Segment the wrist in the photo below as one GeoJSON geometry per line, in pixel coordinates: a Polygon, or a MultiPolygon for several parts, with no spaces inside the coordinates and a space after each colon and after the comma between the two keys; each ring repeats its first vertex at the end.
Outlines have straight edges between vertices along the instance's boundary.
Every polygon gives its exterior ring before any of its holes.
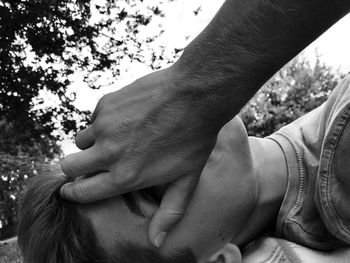
{"type": "Polygon", "coordinates": [[[187,64],[180,59],[169,69],[175,84],[176,96],[191,104],[191,112],[197,115],[201,120],[212,128],[218,133],[222,127],[236,115],[239,111],[241,109],[240,104],[245,104],[245,102],[239,103],[237,99],[232,94],[234,84],[227,81],[221,80],[213,73],[207,72],[201,68],[194,69],[194,65],[187,64]]]}

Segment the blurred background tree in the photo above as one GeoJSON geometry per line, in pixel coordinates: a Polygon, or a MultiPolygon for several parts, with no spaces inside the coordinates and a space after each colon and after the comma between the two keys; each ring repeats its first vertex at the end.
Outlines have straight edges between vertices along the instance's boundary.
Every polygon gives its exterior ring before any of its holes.
{"type": "Polygon", "coordinates": [[[290,62],[269,80],[247,105],[243,108],[239,115],[242,119],[250,136],[256,136],[261,137],[268,136],[282,127],[321,105],[327,99],[329,95],[344,75],[321,62],[319,57],[316,53],[317,61],[313,64],[300,55],[290,62]]]}

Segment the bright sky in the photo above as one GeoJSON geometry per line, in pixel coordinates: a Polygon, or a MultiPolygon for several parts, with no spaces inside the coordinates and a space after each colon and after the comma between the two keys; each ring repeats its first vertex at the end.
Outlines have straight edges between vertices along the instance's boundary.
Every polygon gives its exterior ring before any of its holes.
{"type": "MultiPolygon", "coordinates": [[[[197,34],[201,32],[210,21],[225,0],[176,0],[176,1],[165,4],[163,9],[166,17],[162,19],[163,28],[165,32],[159,40],[159,44],[169,47],[178,48],[185,47],[197,34]],[[200,6],[200,11],[196,17],[193,12],[200,6]]],[[[341,20],[307,48],[303,54],[312,61],[315,57],[315,49],[321,56],[321,60],[328,65],[340,70],[345,73],[350,72],[350,14],[341,20]]],[[[98,100],[105,94],[122,87],[140,77],[151,72],[149,68],[139,63],[130,63],[126,61],[121,67],[128,71],[122,71],[117,87],[103,88],[99,90],[92,90],[86,87],[82,80],[82,76],[76,75],[70,90],[77,92],[77,96],[76,105],[81,109],[86,109],[93,110],[98,100]]],[[[61,145],[64,153],[67,154],[78,151],[73,142],[69,140],[64,140],[61,145]]],[[[153,27],[160,21],[153,21],[148,26],[147,30],[150,32],[154,31],[153,27]]],[[[157,2],[157,0],[147,0],[153,2],[157,2]]]]}

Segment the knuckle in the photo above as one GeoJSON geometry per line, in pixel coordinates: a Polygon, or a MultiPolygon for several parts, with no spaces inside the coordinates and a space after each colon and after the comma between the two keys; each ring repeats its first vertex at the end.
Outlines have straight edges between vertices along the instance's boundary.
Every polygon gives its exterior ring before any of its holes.
{"type": "Polygon", "coordinates": [[[173,225],[180,221],[184,214],[183,212],[177,210],[173,210],[169,209],[171,210],[165,210],[161,211],[158,217],[159,223],[159,224],[163,225],[164,228],[169,228],[173,225]]]}
{"type": "Polygon", "coordinates": [[[160,209],[162,210],[160,210],[163,215],[166,215],[172,217],[177,217],[175,216],[181,217],[184,215],[187,205],[187,198],[183,198],[179,199],[174,201],[176,202],[169,203],[171,202],[162,203],[160,209]]]}
{"type": "Polygon", "coordinates": [[[106,111],[110,106],[112,104],[110,96],[106,95],[104,95],[98,102],[96,106],[93,114],[94,118],[94,122],[95,124],[97,120],[101,119],[101,116],[104,116],[106,111]]]}
{"type": "Polygon", "coordinates": [[[105,94],[107,95],[102,96],[97,105],[99,109],[100,110],[105,107],[109,104],[110,104],[111,100],[111,98],[110,94],[105,94]]]}
{"type": "Polygon", "coordinates": [[[70,159],[71,159],[70,155],[69,155],[63,159],[61,163],[61,168],[64,173],[65,174],[69,176],[71,176],[75,174],[75,170],[73,168],[71,164],[72,163],[70,159]]]}
{"type": "Polygon", "coordinates": [[[95,107],[92,117],[96,117],[98,114],[101,108],[101,99],[103,98],[99,99],[95,107]]]}
{"type": "Polygon", "coordinates": [[[135,190],[133,189],[134,187],[132,186],[136,185],[137,177],[134,172],[128,171],[123,171],[121,172],[115,172],[111,173],[112,178],[112,182],[113,182],[115,187],[121,189],[135,190]]]}
{"type": "Polygon", "coordinates": [[[166,212],[169,217],[174,218],[180,218],[185,214],[182,211],[174,209],[169,209],[171,210],[167,210],[166,212]]]}
{"type": "Polygon", "coordinates": [[[112,142],[107,142],[109,143],[103,143],[100,147],[100,154],[101,160],[106,166],[106,164],[110,164],[117,159],[119,148],[116,144],[112,142]]]}
{"type": "Polygon", "coordinates": [[[161,205],[160,210],[160,214],[167,217],[175,217],[179,216],[179,217],[183,216],[184,212],[183,206],[177,203],[175,204],[161,205]]]}
{"type": "Polygon", "coordinates": [[[107,128],[109,127],[107,126],[111,124],[109,122],[108,124],[108,119],[107,121],[105,116],[104,118],[101,114],[96,120],[94,123],[94,128],[93,130],[95,134],[100,135],[105,133],[107,128]]]}

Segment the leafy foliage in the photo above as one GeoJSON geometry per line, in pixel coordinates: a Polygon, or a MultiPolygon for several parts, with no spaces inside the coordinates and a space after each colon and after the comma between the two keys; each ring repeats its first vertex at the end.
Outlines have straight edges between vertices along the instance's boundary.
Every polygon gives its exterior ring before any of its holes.
{"type": "Polygon", "coordinates": [[[262,137],[270,135],[275,131],[321,105],[328,97],[331,92],[336,86],[342,76],[339,72],[335,72],[328,66],[324,64],[318,59],[313,67],[303,56],[299,56],[288,64],[266,83],[262,89],[257,94],[244,108],[241,112],[240,116],[245,124],[249,135],[254,136],[262,137]]]}
{"type": "Polygon", "coordinates": [[[10,244],[0,245],[0,255],[1,263],[23,263],[23,259],[19,248],[17,242],[11,242],[10,244]]]}
{"type": "Polygon", "coordinates": [[[69,83],[68,76],[70,72],[65,59],[65,50],[76,43],[80,45],[85,44],[94,34],[87,22],[90,13],[89,6],[83,1],[12,1],[0,1],[0,126],[0,200],[1,204],[0,217],[2,224],[12,224],[15,219],[15,208],[16,198],[23,186],[24,180],[35,173],[35,165],[55,156],[61,152],[55,142],[60,136],[53,134],[59,123],[65,132],[77,130],[74,113],[83,114],[72,105],[73,99],[66,95],[66,88],[69,83]],[[43,91],[49,92],[60,100],[60,104],[55,107],[42,107],[44,100],[39,98],[39,94],[43,91]],[[77,30],[76,34],[69,34],[69,28],[77,30]]]}
{"type": "Polygon", "coordinates": [[[158,68],[156,60],[161,58],[161,53],[150,51],[152,42],[162,33],[160,28],[153,35],[142,38],[140,34],[153,19],[165,16],[161,10],[162,2],[151,6],[150,1],[124,0],[87,1],[83,0],[0,0],[0,198],[0,222],[15,221],[15,202],[25,180],[35,174],[36,168],[43,163],[59,156],[61,153],[56,141],[61,139],[63,133],[71,135],[86,124],[90,113],[76,108],[74,104],[75,94],[67,92],[72,80],[79,74],[84,75],[84,81],[92,88],[99,88],[98,80],[106,72],[110,72],[114,82],[120,73],[120,61],[125,58],[145,62],[153,68],[158,68]]]}
{"type": "Polygon", "coordinates": [[[105,71],[111,72],[114,82],[120,73],[120,62],[125,58],[146,63],[154,69],[159,68],[156,61],[162,60],[162,46],[157,52],[150,46],[153,41],[163,33],[161,29],[144,37],[139,35],[155,17],[163,17],[164,13],[160,10],[161,0],[158,6],[148,5],[150,1],[112,0],[98,1],[72,0],[0,0],[0,99],[0,114],[8,120],[16,120],[13,125],[19,123],[22,129],[37,131],[40,125],[40,132],[31,134],[36,138],[42,134],[46,134],[52,139],[60,139],[58,134],[52,134],[60,126],[66,133],[77,130],[77,118],[82,121],[88,112],[81,112],[72,105],[76,94],[67,94],[67,88],[71,81],[71,77],[79,71],[85,76],[85,81],[93,88],[98,88],[97,81],[105,71]],[[45,101],[39,96],[41,92],[47,92],[57,97],[58,105],[54,107],[45,105],[45,101]]]}
{"type": "Polygon", "coordinates": [[[5,120],[1,120],[0,123],[0,144],[1,148],[0,153],[0,218],[1,224],[5,229],[0,229],[0,236],[6,236],[10,235],[9,230],[13,231],[15,230],[12,226],[16,221],[16,207],[17,197],[23,189],[25,184],[25,180],[34,175],[38,167],[45,162],[53,158],[59,151],[58,146],[52,141],[46,137],[43,136],[39,142],[32,138],[25,143],[21,143],[21,139],[26,136],[26,133],[31,133],[27,131],[17,130],[16,131],[13,125],[5,120]],[[7,225],[11,229],[6,229],[7,225]]]}

